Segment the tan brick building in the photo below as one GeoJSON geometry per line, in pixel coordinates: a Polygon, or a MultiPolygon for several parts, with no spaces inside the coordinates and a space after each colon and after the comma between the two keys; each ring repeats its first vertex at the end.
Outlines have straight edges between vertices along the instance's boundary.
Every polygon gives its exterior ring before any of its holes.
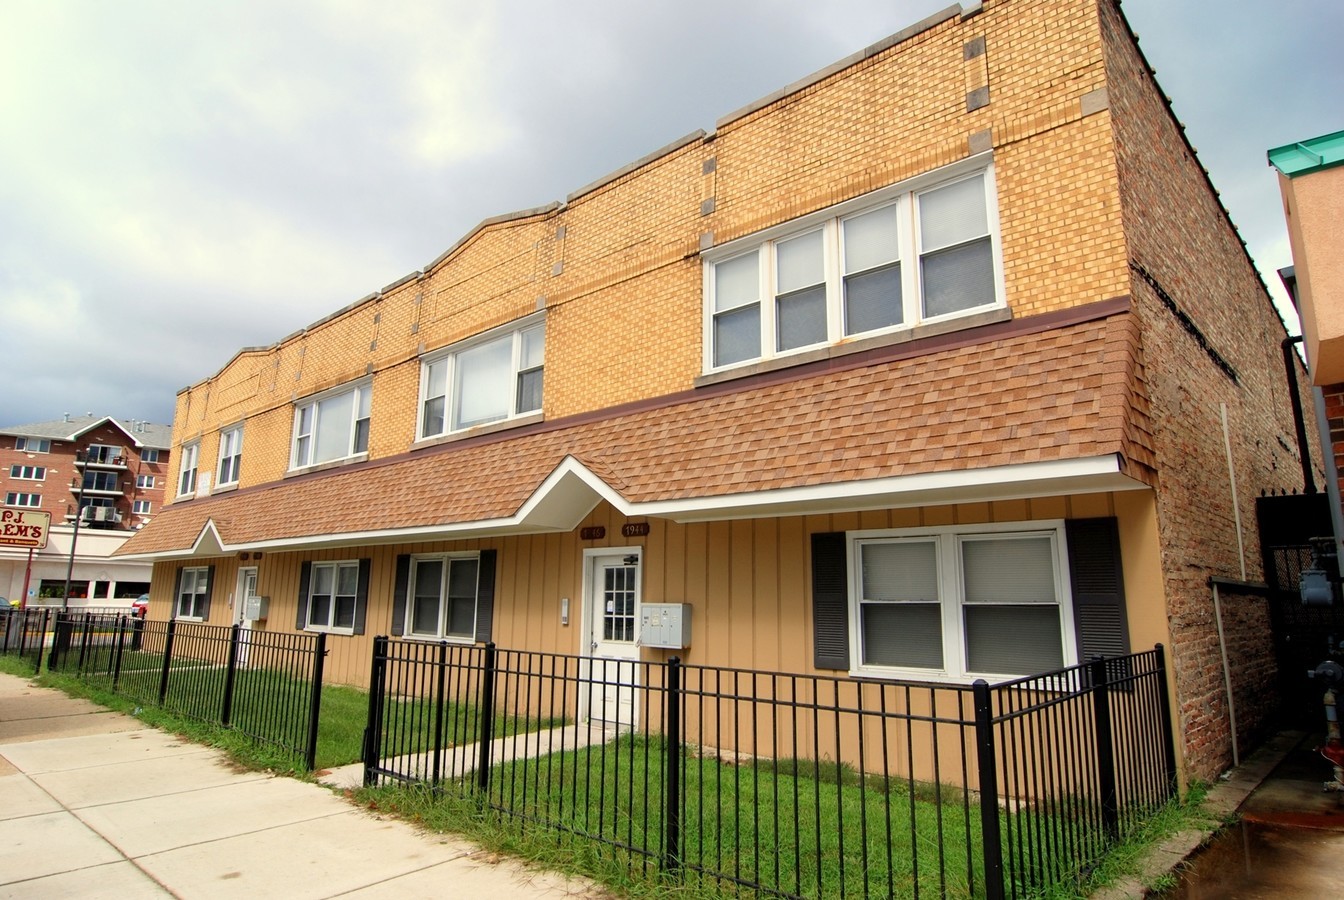
{"type": "Polygon", "coordinates": [[[1187,771],[1207,778],[1230,761],[1229,725],[1207,577],[1257,576],[1253,497],[1297,486],[1300,471],[1278,349],[1283,333],[1263,285],[1112,0],[993,0],[940,13],[549,205],[485,221],[432,263],[269,347],[242,349],[221,371],[179,393],[174,433],[177,497],[123,552],[155,563],[151,615],[236,621],[246,592],[270,598],[263,629],[333,631],[329,678],[364,682],[372,636],[385,633],[587,654],[636,655],[763,669],[957,681],[1047,670],[1095,655],[1168,644],[1187,771]],[[692,620],[689,645],[676,651],[640,646],[640,612],[650,603],[686,603],[692,620]]]}

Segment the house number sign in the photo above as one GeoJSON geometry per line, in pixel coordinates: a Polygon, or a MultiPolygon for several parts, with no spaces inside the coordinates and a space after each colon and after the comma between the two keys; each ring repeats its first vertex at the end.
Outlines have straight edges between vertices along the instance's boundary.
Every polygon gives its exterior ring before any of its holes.
{"type": "Polygon", "coordinates": [[[648,536],[650,529],[649,523],[644,523],[628,523],[622,526],[622,536],[627,538],[632,537],[648,536]]]}

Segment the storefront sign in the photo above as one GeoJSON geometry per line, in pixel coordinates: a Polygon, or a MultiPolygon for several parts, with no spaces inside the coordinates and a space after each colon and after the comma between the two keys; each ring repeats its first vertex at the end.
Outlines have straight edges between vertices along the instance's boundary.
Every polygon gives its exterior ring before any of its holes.
{"type": "Polygon", "coordinates": [[[0,510],[0,546],[6,546],[40,550],[46,547],[50,523],[50,513],[43,511],[27,511],[12,509],[0,510]]]}

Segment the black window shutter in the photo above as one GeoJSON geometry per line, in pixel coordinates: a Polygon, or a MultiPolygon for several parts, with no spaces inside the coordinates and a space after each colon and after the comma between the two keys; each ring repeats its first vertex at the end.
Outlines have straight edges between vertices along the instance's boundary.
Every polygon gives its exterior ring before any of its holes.
{"type": "Polygon", "coordinates": [[[402,635],[404,630],[411,558],[409,554],[401,554],[397,556],[396,563],[391,630],[392,635],[402,635]]]}
{"type": "Polygon", "coordinates": [[[493,549],[481,550],[479,561],[476,625],[476,633],[475,637],[478,642],[487,642],[491,640],[496,574],[496,563],[497,551],[493,549]]]}
{"type": "Polygon", "coordinates": [[[848,629],[848,589],[845,533],[819,533],[811,535],[814,648],[814,666],[819,669],[846,670],[850,668],[848,629]]]}
{"type": "Polygon", "coordinates": [[[208,621],[210,616],[210,605],[215,586],[215,566],[211,565],[207,567],[207,583],[202,605],[200,612],[200,616],[203,621],[208,621]]]}
{"type": "Polygon", "coordinates": [[[360,558],[359,566],[353,634],[359,635],[365,632],[369,585],[371,569],[371,558],[360,558]]]}
{"type": "Polygon", "coordinates": [[[1079,657],[1081,663],[1099,656],[1111,657],[1127,655],[1130,651],[1117,520],[1113,517],[1071,520],[1065,522],[1079,657]]]}
{"type": "Polygon", "coordinates": [[[180,612],[180,598],[181,584],[183,576],[183,568],[179,567],[176,572],[171,612],[171,618],[177,618],[180,612]]]}
{"type": "Polygon", "coordinates": [[[312,564],[309,560],[301,564],[301,570],[297,606],[296,629],[301,631],[306,629],[312,564]]]}

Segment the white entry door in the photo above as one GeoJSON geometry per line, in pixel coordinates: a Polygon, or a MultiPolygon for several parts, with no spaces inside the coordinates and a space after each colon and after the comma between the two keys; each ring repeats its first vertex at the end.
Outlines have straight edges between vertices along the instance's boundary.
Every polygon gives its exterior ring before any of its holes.
{"type": "Polygon", "coordinates": [[[587,699],[589,720],[629,727],[635,725],[638,707],[635,696],[638,683],[638,657],[637,608],[639,601],[639,555],[637,550],[590,556],[588,572],[588,649],[591,656],[591,681],[587,699]]]}
{"type": "Polygon", "coordinates": [[[250,600],[257,597],[257,575],[258,571],[256,567],[244,567],[239,569],[237,588],[235,594],[235,621],[240,627],[238,655],[238,663],[240,667],[246,664],[249,643],[248,634],[254,623],[246,614],[250,600]]]}

